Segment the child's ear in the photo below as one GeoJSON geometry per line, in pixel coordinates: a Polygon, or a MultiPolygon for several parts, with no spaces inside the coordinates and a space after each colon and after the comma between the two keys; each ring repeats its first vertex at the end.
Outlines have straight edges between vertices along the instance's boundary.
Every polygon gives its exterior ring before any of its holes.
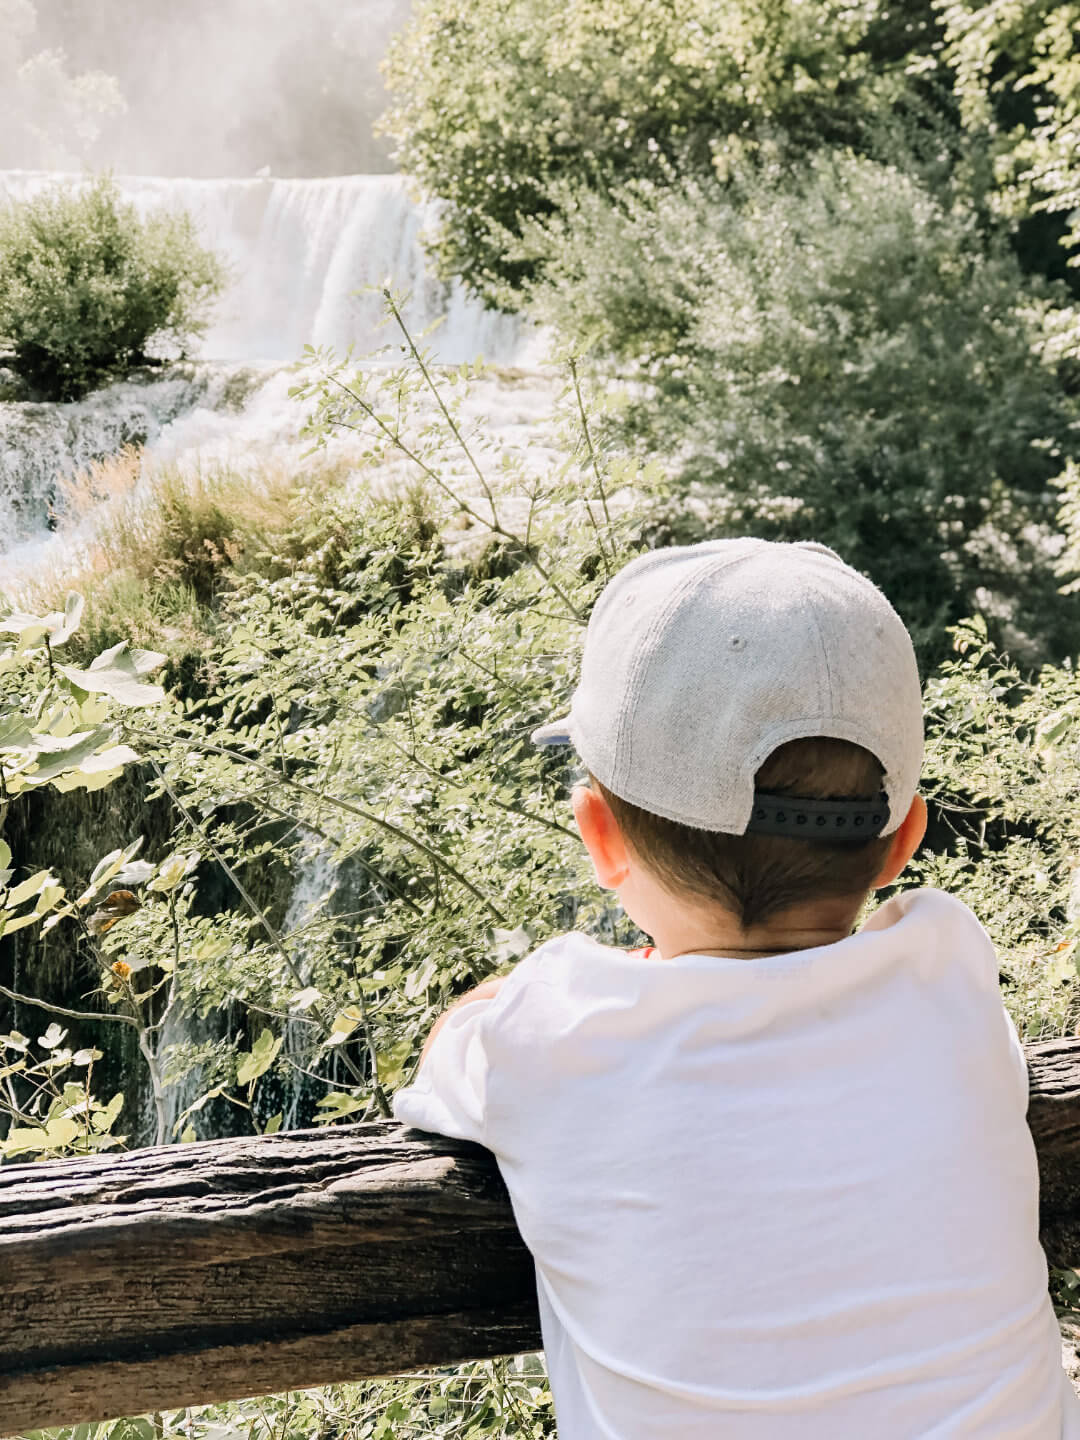
{"type": "Polygon", "coordinates": [[[916,794],[903,821],[892,837],[892,842],[884,863],[873,883],[872,888],[877,889],[891,884],[901,873],[923,840],[927,826],[927,807],[922,795],[916,794]]]}
{"type": "Polygon", "coordinates": [[[598,882],[602,887],[617,890],[628,879],[629,867],[626,846],[614,816],[604,797],[586,784],[574,786],[571,796],[573,812],[580,834],[592,860],[598,882]]]}

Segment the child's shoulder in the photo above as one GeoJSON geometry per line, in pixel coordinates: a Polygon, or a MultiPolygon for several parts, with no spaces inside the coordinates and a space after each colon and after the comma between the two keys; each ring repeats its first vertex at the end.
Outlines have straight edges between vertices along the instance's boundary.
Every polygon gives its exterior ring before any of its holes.
{"type": "Polygon", "coordinates": [[[880,935],[882,944],[894,951],[898,961],[915,967],[929,978],[952,974],[966,975],[982,988],[998,991],[999,965],[993,941],[973,911],[959,897],[938,889],[920,888],[900,892],[882,904],[868,919],[856,935],[869,938],[880,935]]]}

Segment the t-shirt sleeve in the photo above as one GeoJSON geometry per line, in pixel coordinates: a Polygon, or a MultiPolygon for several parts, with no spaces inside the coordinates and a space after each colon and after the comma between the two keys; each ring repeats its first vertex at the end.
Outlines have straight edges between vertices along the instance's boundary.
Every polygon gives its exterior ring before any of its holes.
{"type": "Polygon", "coordinates": [[[396,1093],[393,1100],[393,1115],[399,1121],[413,1127],[484,1144],[489,1060],[486,1034],[493,1008],[498,1006],[500,996],[469,1001],[449,1013],[422,1063],[414,1083],[396,1093]]]}

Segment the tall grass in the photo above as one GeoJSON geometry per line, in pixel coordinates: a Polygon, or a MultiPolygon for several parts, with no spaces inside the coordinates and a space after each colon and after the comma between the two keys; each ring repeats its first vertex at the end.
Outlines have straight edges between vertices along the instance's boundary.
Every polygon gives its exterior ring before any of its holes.
{"type": "Polygon", "coordinates": [[[12,599],[33,609],[54,607],[68,590],[78,589],[88,601],[78,645],[93,653],[122,640],[166,650],[173,659],[205,649],[221,596],[235,575],[257,568],[299,514],[342,480],[342,465],[326,460],[298,464],[275,459],[241,467],[221,462],[197,466],[152,465],[138,449],[130,448],[59,481],[56,505],[60,543],[55,557],[16,584],[12,599]]]}

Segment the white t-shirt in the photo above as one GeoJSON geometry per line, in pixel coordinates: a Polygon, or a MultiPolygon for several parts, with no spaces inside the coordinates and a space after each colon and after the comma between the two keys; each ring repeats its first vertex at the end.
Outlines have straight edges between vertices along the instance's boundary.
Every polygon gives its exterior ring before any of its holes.
{"type": "Polygon", "coordinates": [[[919,891],[892,898],[859,933],[829,946],[752,960],[686,955],[668,961],[617,951],[576,933],[553,939],[517,966],[494,1000],[470,1002],[448,1017],[413,1085],[396,1095],[393,1112],[408,1125],[480,1142],[496,1155],[523,1238],[535,1257],[543,1334],[561,1440],[910,1440],[914,1437],[1049,1440],[1080,1435],[1080,1407],[1065,1376],[1039,1240],[1037,1163],[1026,1122],[1027,1080],[1022,1049],[1000,1000],[996,955],[982,927],[962,903],[938,891],[919,891]]]}

